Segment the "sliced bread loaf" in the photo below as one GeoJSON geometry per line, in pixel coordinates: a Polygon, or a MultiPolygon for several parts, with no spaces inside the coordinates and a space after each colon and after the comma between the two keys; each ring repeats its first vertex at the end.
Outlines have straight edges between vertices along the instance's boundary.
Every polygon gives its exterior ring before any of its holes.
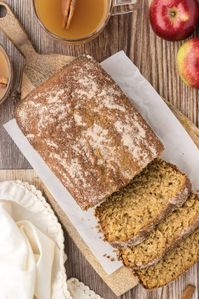
{"type": "Polygon", "coordinates": [[[168,253],[160,262],[155,265],[148,268],[136,271],[140,281],[144,286],[145,288],[149,289],[161,287],[167,284],[176,279],[186,271],[192,266],[199,260],[199,229],[196,229],[190,236],[185,239],[173,250],[168,253]]]}
{"type": "Polygon", "coordinates": [[[150,234],[147,239],[137,246],[125,248],[120,250],[120,256],[123,261],[124,265],[133,269],[142,269],[153,265],[157,263],[166,253],[177,245],[181,240],[181,239],[186,237],[194,231],[199,225],[199,199],[197,195],[191,194],[183,206],[172,213],[159,224],[150,234]]]}
{"type": "Polygon", "coordinates": [[[132,180],[130,184],[118,192],[109,197],[106,201],[96,208],[96,215],[98,219],[106,240],[116,247],[122,247],[139,244],[146,238],[151,230],[170,212],[184,203],[190,192],[190,183],[187,177],[183,174],[174,166],[160,159],[156,159],[151,163],[138,175],[132,180]]]}

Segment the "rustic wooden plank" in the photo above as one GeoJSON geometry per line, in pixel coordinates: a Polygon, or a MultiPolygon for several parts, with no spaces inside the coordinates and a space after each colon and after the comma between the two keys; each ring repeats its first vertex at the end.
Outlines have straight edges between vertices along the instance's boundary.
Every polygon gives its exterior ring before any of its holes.
{"type": "MultiPolygon", "coordinates": [[[[181,43],[172,43],[164,41],[155,36],[149,26],[148,13],[148,0],[139,1],[139,10],[131,15],[116,17],[111,19],[105,31],[95,40],[85,45],[75,46],[69,46],[62,42],[55,41],[46,34],[40,27],[35,18],[30,0],[7,0],[18,16],[23,25],[26,29],[37,50],[46,53],[53,52],[76,56],[83,53],[87,53],[92,55],[99,61],[122,49],[128,54],[144,75],[164,98],[168,100],[178,108],[194,122],[198,127],[199,123],[199,92],[184,85],[179,78],[176,71],[175,58],[178,48],[181,43]]],[[[66,236],[66,250],[70,256],[70,261],[66,265],[69,276],[76,276],[90,286],[106,299],[115,299],[115,297],[87,262],[67,235],[66,236]]],[[[182,291],[188,283],[198,285],[198,275],[196,266],[179,280],[169,286],[159,290],[151,291],[146,291],[140,286],[120,298],[124,299],[168,299],[166,298],[176,299],[180,298],[182,291]]],[[[2,128],[0,130],[0,168],[27,168],[28,164],[12,142],[2,128]]],[[[1,125],[6,121],[12,117],[14,104],[12,99],[8,99],[0,108],[0,121],[1,125]]],[[[0,39],[3,44],[7,45],[16,66],[15,75],[17,79],[21,66],[21,56],[12,47],[5,38],[1,35],[0,39]]],[[[198,288],[193,298],[198,298],[198,288]]]]}

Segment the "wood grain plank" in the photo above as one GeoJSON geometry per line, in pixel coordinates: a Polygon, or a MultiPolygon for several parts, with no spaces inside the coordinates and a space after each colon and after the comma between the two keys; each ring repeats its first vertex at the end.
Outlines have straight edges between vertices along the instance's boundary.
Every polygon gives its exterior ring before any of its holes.
{"type": "Polygon", "coordinates": [[[16,99],[16,95],[19,91],[20,87],[20,80],[22,72],[23,66],[23,58],[19,52],[7,38],[3,33],[0,33],[0,42],[5,48],[10,58],[13,66],[14,74],[14,78],[13,91],[10,97],[1,105],[0,110],[0,141],[1,139],[0,146],[0,168],[25,168],[30,167],[28,163],[12,141],[4,129],[3,130],[2,124],[3,124],[13,117],[14,106],[16,99]]]}

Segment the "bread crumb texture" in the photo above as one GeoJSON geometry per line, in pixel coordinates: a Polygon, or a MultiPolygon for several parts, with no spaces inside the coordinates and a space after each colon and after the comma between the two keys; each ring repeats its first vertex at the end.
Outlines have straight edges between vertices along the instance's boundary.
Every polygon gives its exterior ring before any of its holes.
{"type": "Polygon", "coordinates": [[[147,232],[151,231],[155,224],[156,224],[167,215],[169,211],[176,207],[181,206],[187,198],[190,192],[190,184],[186,176],[179,171],[176,167],[160,159],[157,159],[152,162],[123,189],[109,197],[106,201],[96,208],[96,216],[97,216],[106,240],[116,246],[125,246],[132,242],[134,245],[139,243],[147,237],[147,232]]]}
{"type": "Polygon", "coordinates": [[[148,268],[140,270],[136,272],[140,280],[144,287],[149,289],[161,287],[167,284],[176,279],[197,262],[199,258],[199,229],[195,230],[190,236],[183,240],[175,249],[170,252],[157,264],[148,268]]]}
{"type": "Polygon", "coordinates": [[[133,247],[124,248],[120,250],[120,256],[126,266],[133,269],[140,268],[145,268],[150,266],[158,262],[166,253],[169,250],[175,246],[181,241],[181,239],[191,233],[195,228],[199,226],[199,199],[197,195],[193,194],[192,193],[183,206],[172,213],[155,228],[150,234],[147,239],[138,245],[133,247]]]}

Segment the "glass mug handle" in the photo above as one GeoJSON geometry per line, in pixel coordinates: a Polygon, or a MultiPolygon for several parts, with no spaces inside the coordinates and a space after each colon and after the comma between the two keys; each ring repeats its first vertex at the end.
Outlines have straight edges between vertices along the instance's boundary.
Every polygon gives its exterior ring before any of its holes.
{"type": "Polygon", "coordinates": [[[112,13],[113,16],[125,14],[130,13],[134,10],[135,10],[137,2],[137,0],[113,0],[113,4],[112,13]]]}

